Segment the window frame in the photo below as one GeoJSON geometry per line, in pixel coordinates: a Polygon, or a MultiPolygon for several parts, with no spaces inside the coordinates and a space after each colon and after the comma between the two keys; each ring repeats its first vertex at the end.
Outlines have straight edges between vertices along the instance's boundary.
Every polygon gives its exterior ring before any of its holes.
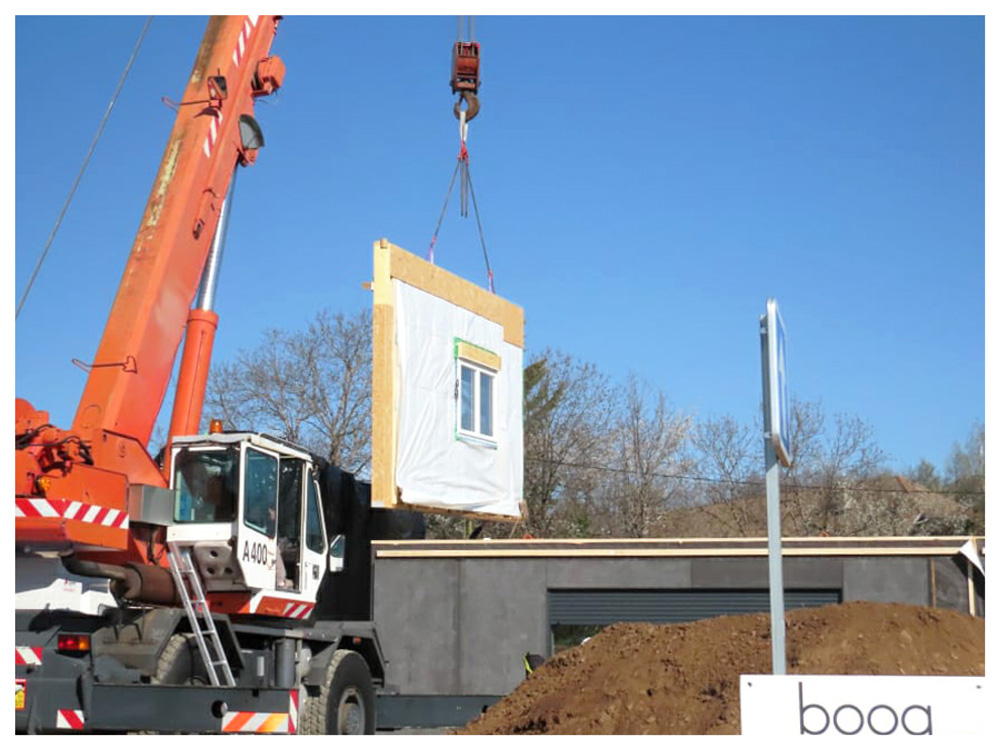
{"type": "Polygon", "coordinates": [[[173,523],[186,525],[195,524],[218,523],[233,524],[237,521],[242,494],[242,456],[240,450],[231,446],[199,446],[179,445],[172,450],[170,487],[176,492],[172,512],[173,523]],[[230,498],[232,507],[229,518],[215,519],[194,518],[194,501],[198,499],[203,509],[207,504],[207,499],[203,496],[195,496],[187,486],[186,480],[180,476],[181,472],[178,466],[180,455],[185,454],[229,454],[237,468],[236,488],[228,487],[232,494],[230,498]],[[182,499],[186,494],[188,501],[187,505],[193,518],[180,518],[182,499]],[[181,481],[185,482],[183,487],[179,485],[181,481]]]}
{"type": "Polygon", "coordinates": [[[261,534],[272,540],[277,540],[277,516],[278,510],[280,463],[281,455],[273,451],[261,448],[260,446],[243,443],[242,448],[240,502],[240,512],[243,526],[253,531],[261,534]],[[249,455],[250,451],[260,454],[275,461],[275,492],[272,507],[274,511],[274,518],[270,521],[272,528],[267,528],[267,518],[263,527],[258,526],[247,519],[246,490],[251,486],[247,479],[247,473],[249,465],[249,455]]]}
{"type": "Polygon", "coordinates": [[[497,404],[498,390],[497,386],[501,363],[500,357],[492,351],[455,337],[454,344],[455,372],[455,435],[456,439],[483,445],[493,448],[497,448],[497,404]],[[463,428],[463,396],[465,392],[463,384],[462,368],[468,368],[473,374],[472,397],[472,416],[473,430],[463,428]],[[482,431],[482,387],[483,377],[489,378],[490,386],[490,403],[489,416],[491,434],[487,434],[482,431]]]}
{"type": "Polygon", "coordinates": [[[304,501],[303,548],[317,554],[327,554],[327,538],[319,485],[315,471],[310,467],[307,472],[307,478],[304,501]],[[314,506],[316,511],[316,517],[320,539],[320,549],[315,549],[309,544],[310,532],[310,505],[314,506]],[[310,493],[314,501],[310,503],[310,493]]]}

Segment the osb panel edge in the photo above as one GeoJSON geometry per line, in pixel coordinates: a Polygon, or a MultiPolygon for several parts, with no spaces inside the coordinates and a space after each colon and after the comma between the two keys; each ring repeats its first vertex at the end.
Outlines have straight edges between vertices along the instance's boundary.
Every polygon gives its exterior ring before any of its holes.
{"type": "Polygon", "coordinates": [[[426,261],[391,243],[379,241],[375,247],[388,253],[389,271],[390,276],[500,325],[503,329],[504,342],[524,349],[524,313],[521,307],[471,282],[426,261]]]}
{"type": "Polygon", "coordinates": [[[450,508],[442,508],[433,506],[407,503],[401,500],[394,507],[399,510],[407,510],[438,515],[455,516],[467,519],[505,523],[513,525],[523,520],[519,517],[450,508]]]}
{"type": "Polygon", "coordinates": [[[373,313],[372,409],[372,503],[389,509],[396,506],[395,474],[395,393],[393,377],[394,364],[393,360],[394,314],[389,266],[389,250],[385,242],[374,242],[373,313]]]}

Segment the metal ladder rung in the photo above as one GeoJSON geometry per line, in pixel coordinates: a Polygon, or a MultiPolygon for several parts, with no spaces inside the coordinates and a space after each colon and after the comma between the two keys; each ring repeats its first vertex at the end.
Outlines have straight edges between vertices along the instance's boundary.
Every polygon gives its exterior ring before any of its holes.
{"type": "Polygon", "coordinates": [[[202,588],[199,577],[191,559],[189,550],[179,548],[176,542],[168,542],[168,559],[172,573],[205,666],[213,686],[222,684],[217,667],[221,667],[222,676],[226,686],[235,686],[235,681],[217,630],[202,588]],[[205,637],[207,635],[215,652],[216,660],[210,655],[205,637]],[[185,577],[190,582],[192,597],[185,582],[185,577]]]}

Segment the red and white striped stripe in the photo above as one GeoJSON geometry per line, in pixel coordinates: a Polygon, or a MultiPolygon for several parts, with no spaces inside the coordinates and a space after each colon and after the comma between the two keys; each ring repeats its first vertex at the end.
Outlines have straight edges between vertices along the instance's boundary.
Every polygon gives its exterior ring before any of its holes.
{"type": "Polygon", "coordinates": [[[57,712],[56,727],[60,729],[83,730],[85,721],[84,715],[82,710],[77,710],[59,709],[57,712]]]}
{"type": "Polygon", "coordinates": [[[43,649],[40,647],[15,647],[15,665],[38,665],[42,664],[43,649]]]}
{"type": "Polygon", "coordinates": [[[246,733],[265,734],[270,733],[277,734],[281,733],[285,734],[289,733],[290,717],[288,713],[246,712],[227,712],[222,719],[221,732],[226,733],[246,733]]]}
{"type": "MultiPolygon", "coordinates": [[[[251,34],[256,26],[259,16],[247,16],[241,29],[232,57],[234,64],[238,69],[243,62],[251,34]]],[[[207,159],[211,157],[216,144],[223,119],[222,112],[217,110],[212,113],[214,116],[210,122],[210,132],[203,144],[203,151],[207,159]]]]}
{"type": "Polygon", "coordinates": [[[210,157],[218,138],[223,116],[221,111],[216,110],[211,113],[212,115],[210,122],[210,131],[203,144],[203,151],[207,157],[210,157]]]}
{"type": "Polygon", "coordinates": [[[255,27],[259,16],[249,16],[245,19],[243,27],[237,41],[236,47],[233,53],[233,62],[238,68],[241,64],[248,44],[250,35],[255,27]]]}
{"type": "Polygon", "coordinates": [[[306,600],[302,598],[277,597],[263,591],[258,591],[249,596],[234,595],[232,599],[226,599],[224,594],[208,597],[214,611],[243,614],[256,614],[302,620],[308,619],[312,614],[316,605],[315,601],[306,600]]]}
{"type": "Polygon", "coordinates": [[[126,511],[95,505],[62,499],[32,498],[15,498],[15,517],[48,518],[60,518],[79,521],[112,528],[127,529],[129,525],[126,511]]]}
{"type": "Polygon", "coordinates": [[[306,619],[310,616],[315,605],[311,603],[305,602],[300,603],[296,602],[289,602],[281,616],[293,619],[306,619]]]}
{"type": "Polygon", "coordinates": [[[298,714],[299,694],[298,689],[294,689],[290,691],[290,701],[288,727],[288,734],[297,734],[297,724],[298,714]]]}

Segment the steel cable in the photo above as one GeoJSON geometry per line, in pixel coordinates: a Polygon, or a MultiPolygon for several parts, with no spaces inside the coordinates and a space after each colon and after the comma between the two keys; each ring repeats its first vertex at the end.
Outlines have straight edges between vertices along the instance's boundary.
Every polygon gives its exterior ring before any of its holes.
{"type": "Polygon", "coordinates": [[[461,165],[461,161],[457,162],[452,175],[441,212],[433,234],[428,253],[428,260],[434,264],[434,250],[439,232],[442,225],[455,181],[455,179],[461,165]]]}
{"type": "Polygon", "coordinates": [[[15,316],[16,321],[51,246],[58,230],[79,185],[90,160],[102,135],[103,131],[118,98],[151,22],[154,16],[148,16],[142,29],[133,50],[107,108],[77,176],[48,237],[42,252],[25,289],[17,306],[15,316]]]}
{"type": "Polygon", "coordinates": [[[471,179],[471,174],[468,170],[468,166],[466,163],[466,176],[473,204],[476,219],[487,272],[490,292],[495,293],[493,275],[488,257],[484,233],[482,227],[477,203],[471,179]]]}

